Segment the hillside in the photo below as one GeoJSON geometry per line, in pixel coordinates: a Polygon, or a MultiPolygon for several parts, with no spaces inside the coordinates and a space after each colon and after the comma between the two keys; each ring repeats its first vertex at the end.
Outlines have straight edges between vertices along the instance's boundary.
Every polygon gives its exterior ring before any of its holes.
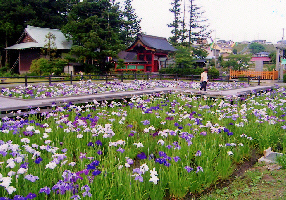
{"type": "MultiPolygon", "coordinates": [[[[277,51],[276,50],[276,49],[273,44],[262,44],[265,48],[265,52],[269,52],[269,53],[277,51]]],[[[233,49],[237,49],[238,54],[239,53],[245,49],[248,45],[249,44],[237,44],[237,45],[233,47],[233,49]]],[[[248,49],[243,53],[250,53],[249,49],[248,49]]]]}

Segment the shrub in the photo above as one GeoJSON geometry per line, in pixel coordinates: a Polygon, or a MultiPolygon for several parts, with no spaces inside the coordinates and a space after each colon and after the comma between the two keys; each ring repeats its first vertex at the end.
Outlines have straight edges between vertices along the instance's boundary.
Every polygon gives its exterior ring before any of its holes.
{"type": "Polygon", "coordinates": [[[191,68],[162,68],[164,69],[160,69],[159,72],[163,74],[170,74],[187,75],[199,75],[203,72],[203,68],[195,68],[197,69],[191,68]]]}
{"type": "Polygon", "coordinates": [[[218,78],[219,76],[219,72],[215,67],[211,67],[208,71],[208,75],[213,78],[218,78]]]}
{"type": "Polygon", "coordinates": [[[53,73],[56,75],[58,75],[62,73],[65,65],[67,65],[67,61],[63,59],[54,59],[50,61],[50,60],[43,58],[39,58],[41,59],[37,59],[33,60],[30,69],[31,73],[38,75],[49,75],[53,73]]]}

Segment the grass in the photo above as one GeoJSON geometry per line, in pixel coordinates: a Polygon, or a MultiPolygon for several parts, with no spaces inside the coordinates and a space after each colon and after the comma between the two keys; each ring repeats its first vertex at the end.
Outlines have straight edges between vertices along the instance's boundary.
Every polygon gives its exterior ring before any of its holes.
{"type": "Polygon", "coordinates": [[[241,200],[258,199],[262,200],[265,199],[286,199],[286,192],[285,188],[286,184],[286,173],[285,169],[275,170],[272,171],[268,170],[268,167],[269,166],[257,163],[256,165],[248,170],[241,176],[237,177],[232,183],[227,186],[222,188],[218,188],[201,197],[200,200],[228,199],[232,199],[236,200],[237,199],[241,200]]]}

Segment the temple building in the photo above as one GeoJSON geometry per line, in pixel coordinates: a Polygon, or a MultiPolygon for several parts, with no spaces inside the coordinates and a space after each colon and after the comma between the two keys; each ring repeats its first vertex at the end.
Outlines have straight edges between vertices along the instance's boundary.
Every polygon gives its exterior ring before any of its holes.
{"type": "Polygon", "coordinates": [[[30,69],[31,64],[33,60],[43,57],[41,53],[42,49],[47,47],[48,40],[47,35],[51,33],[54,37],[53,41],[49,41],[54,44],[54,47],[57,51],[57,57],[61,57],[61,53],[66,53],[70,50],[72,45],[72,41],[67,40],[63,33],[60,30],[56,29],[43,28],[31,26],[28,25],[25,29],[22,35],[19,39],[17,43],[12,46],[6,48],[6,50],[14,51],[18,51],[18,57],[13,66],[17,66],[18,70],[17,70],[20,74],[27,73],[30,69]]]}
{"type": "Polygon", "coordinates": [[[169,54],[177,50],[168,42],[166,38],[153,36],[150,35],[138,34],[136,39],[134,43],[130,47],[124,51],[118,54],[119,59],[114,60],[124,59],[124,66],[119,66],[117,61],[115,67],[115,71],[136,71],[138,70],[146,72],[158,72],[160,68],[165,67],[169,54]]]}

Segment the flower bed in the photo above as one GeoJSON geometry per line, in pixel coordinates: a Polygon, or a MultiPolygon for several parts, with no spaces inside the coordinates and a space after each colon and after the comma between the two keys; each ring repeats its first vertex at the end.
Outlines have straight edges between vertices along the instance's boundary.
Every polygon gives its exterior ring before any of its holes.
{"type": "MultiPolygon", "coordinates": [[[[87,95],[108,92],[133,91],[136,90],[143,90],[156,88],[164,88],[168,87],[175,88],[175,87],[187,89],[199,89],[199,82],[170,81],[133,81],[129,83],[117,82],[100,83],[96,84],[90,81],[81,81],[76,85],[69,85],[62,83],[54,84],[49,86],[43,85],[30,85],[26,87],[20,86],[13,88],[1,88],[1,95],[6,96],[27,99],[57,97],[69,96],[80,95],[87,95]]],[[[248,85],[244,83],[229,83],[213,82],[208,83],[208,90],[226,90],[239,88],[244,87],[248,87],[248,85]]]]}
{"type": "Polygon", "coordinates": [[[21,197],[43,199],[77,199],[90,197],[92,199],[146,199],[181,198],[189,194],[197,194],[219,181],[227,179],[233,172],[236,165],[249,158],[251,150],[255,148],[261,153],[270,146],[276,151],[285,152],[286,139],[285,132],[285,111],[286,107],[285,88],[277,88],[242,101],[238,98],[231,102],[226,100],[201,98],[177,93],[167,94],[158,94],[134,97],[130,100],[94,102],[89,104],[77,105],[72,105],[68,103],[63,107],[55,107],[53,112],[44,113],[40,116],[32,115],[24,118],[18,117],[14,119],[3,118],[0,124],[1,135],[0,148],[1,157],[0,196],[17,199],[21,197]]]}

